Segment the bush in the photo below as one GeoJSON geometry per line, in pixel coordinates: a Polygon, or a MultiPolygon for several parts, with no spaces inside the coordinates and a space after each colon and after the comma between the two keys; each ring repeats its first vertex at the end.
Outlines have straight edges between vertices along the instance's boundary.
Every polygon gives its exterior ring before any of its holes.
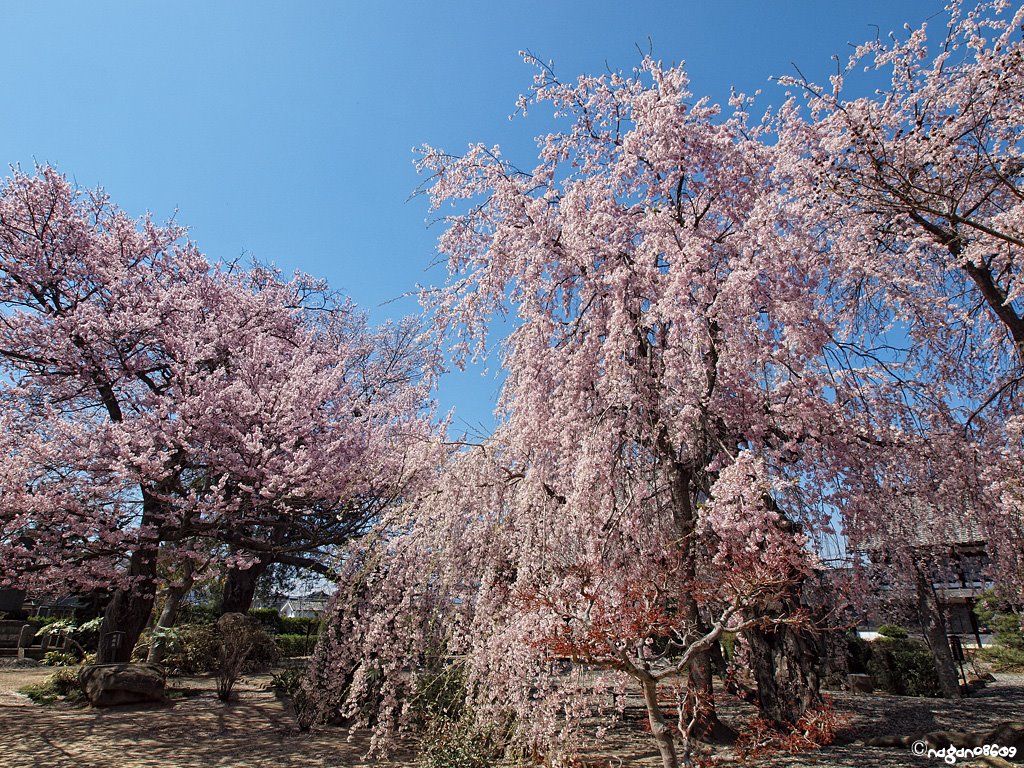
{"type": "Polygon", "coordinates": [[[288,617],[280,615],[277,610],[270,608],[250,609],[247,614],[258,622],[267,632],[280,635],[309,635],[314,637],[319,633],[320,623],[319,618],[299,617],[288,617]]]}
{"type": "Polygon", "coordinates": [[[210,625],[216,622],[219,613],[215,605],[211,603],[186,603],[181,605],[178,611],[177,620],[178,624],[210,625]]]}
{"type": "Polygon", "coordinates": [[[282,634],[276,636],[273,640],[283,657],[296,657],[309,655],[312,651],[316,643],[316,636],[312,635],[308,637],[304,634],[282,634]]]}
{"type": "Polygon", "coordinates": [[[185,624],[167,632],[168,652],[164,658],[164,666],[181,674],[200,674],[214,671],[217,666],[219,643],[217,634],[212,625],[200,624],[185,624]]]}
{"type": "Polygon", "coordinates": [[[229,613],[220,617],[215,626],[218,643],[217,683],[218,697],[225,701],[230,699],[233,687],[242,672],[262,667],[279,659],[277,649],[270,637],[254,619],[241,613],[229,613]]]}
{"type": "Polygon", "coordinates": [[[941,694],[933,656],[925,644],[917,640],[890,638],[882,638],[870,644],[871,654],[867,664],[868,671],[872,676],[876,685],[886,691],[899,695],[939,697],[941,694]]]}
{"type": "Polygon", "coordinates": [[[420,768],[488,768],[493,765],[496,757],[500,757],[488,743],[487,739],[474,731],[465,718],[457,720],[439,718],[431,721],[420,743],[420,768]]]}
{"type": "Polygon", "coordinates": [[[319,618],[299,617],[284,617],[280,617],[280,633],[284,634],[309,635],[313,638],[319,634],[320,622],[319,618]]]}
{"type": "MultiPolygon", "coordinates": [[[[190,675],[217,672],[221,665],[221,649],[225,631],[231,632],[230,624],[221,625],[218,621],[217,625],[203,624],[185,624],[163,632],[166,639],[167,651],[163,660],[164,666],[178,674],[190,675]]],[[[252,622],[250,629],[244,633],[244,638],[252,644],[243,661],[242,672],[253,672],[267,667],[277,662],[281,655],[273,640],[256,622],[252,622]]],[[[137,660],[144,660],[152,637],[138,644],[133,655],[137,660]]],[[[226,614],[241,617],[245,621],[243,614],[226,614]]]]}
{"type": "Polygon", "coordinates": [[[254,644],[244,665],[243,672],[255,672],[267,669],[280,661],[282,654],[275,642],[274,637],[265,632],[262,627],[256,626],[252,638],[254,644]]]}
{"type": "Polygon", "coordinates": [[[726,631],[721,634],[719,641],[723,657],[726,662],[731,661],[734,652],[736,641],[736,633],[726,631]]]}
{"type": "Polygon", "coordinates": [[[990,664],[996,671],[1024,671],[1024,621],[1015,606],[999,598],[993,590],[988,590],[977,600],[976,611],[979,618],[994,636],[995,645],[980,650],[975,658],[990,664]]]}
{"type": "Polygon", "coordinates": [[[287,698],[293,696],[295,692],[301,688],[301,684],[304,676],[304,670],[299,667],[290,667],[272,675],[269,687],[273,690],[277,698],[287,698]]]}
{"type": "Polygon", "coordinates": [[[33,627],[37,631],[45,626],[63,620],[56,616],[30,616],[25,621],[33,627]]]}
{"type": "Polygon", "coordinates": [[[57,670],[39,683],[27,685],[19,691],[29,697],[34,703],[47,705],[53,703],[60,699],[74,704],[85,699],[78,682],[78,668],[63,668],[57,670]]]}
{"type": "Polygon", "coordinates": [[[988,664],[996,671],[1009,672],[1024,672],[1024,650],[996,645],[979,650],[975,658],[988,664]]]}
{"type": "Polygon", "coordinates": [[[246,614],[254,619],[264,630],[270,633],[277,634],[284,632],[282,625],[282,617],[275,608],[261,608],[259,609],[250,609],[246,614]]]}
{"type": "Polygon", "coordinates": [[[68,651],[48,651],[43,657],[40,663],[45,666],[52,666],[56,667],[77,665],[79,660],[77,655],[68,651]]]}
{"type": "Polygon", "coordinates": [[[292,667],[272,676],[270,687],[274,690],[276,696],[287,701],[297,722],[301,725],[310,721],[311,705],[303,685],[306,670],[296,667],[292,667]]]}
{"type": "Polygon", "coordinates": [[[419,768],[488,768],[498,762],[504,755],[508,729],[493,728],[481,730],[476,723],[471,709],[466,706],[466,685],[464,668],[458,664],[447,663],[439,659],[418,677],[415,707],[419,715],[424,719],[425,727],[419,745],[419,768]]]}
{"type": "Polygon", "coordinates": [[[976,612],[982,623],[986,625],[993,635],[996,645],[1008,649],[1024,651],[1024,619],[1014,607],[1007,602],[1001,599],[991,590],[987,590],[979,599],[976,605],[976,612]]]}
{"type": "Polygon", "coordinates": [[[877,633],[885,637],[897,639],[906,639],[910,636],[907,630],[897,625],[891,624],[883,624],[878,627],[877,633]]]}

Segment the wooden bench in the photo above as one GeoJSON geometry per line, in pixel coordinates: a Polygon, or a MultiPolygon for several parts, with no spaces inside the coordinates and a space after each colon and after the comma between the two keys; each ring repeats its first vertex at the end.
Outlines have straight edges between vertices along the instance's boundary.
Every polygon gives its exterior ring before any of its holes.
{"type": "Polygon", "coordinates": [[[31,625],[20,621],[0,621],[0,655],[15,655],[20,658],[24,657],[26,648],[30,647],[34,638],[35,631],[31,625]]]}

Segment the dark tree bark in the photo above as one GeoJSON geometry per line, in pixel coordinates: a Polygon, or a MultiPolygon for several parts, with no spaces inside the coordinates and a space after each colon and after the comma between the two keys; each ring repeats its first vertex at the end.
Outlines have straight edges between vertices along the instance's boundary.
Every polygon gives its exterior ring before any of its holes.
{"type": "Polygon", "coordinates": [[[150,618],[155,600],[159,546],[162,536],[161,531],[165,517],[165,505],[158,495],[143,487],[143,514],[140,523],[140,542],[129,559],[127,586],[115,589],[105,611],[99,634],[99,646],[97,652],[97,663],[129,662],[133,649],[150,618]]]}
{"type": "Polygon", "coordinates": [[[258,561],[247,569],[241,569],[233,568],[228,570],[224,585],[220,610],[221,615],[228,613],[245,613],[251,608],[254,598],[258,580],[270,565],[270,561],[258,561]]]}
{"type": "Polygon", "coordinates": [[[753,677],[757,685],[755,703],[763,717],[779,728],[789,729],[796,725],[806,712],[821,706],[820,682],[821,649],[819,641],[813,632],[804,628],[781,625],[772,627],[747,630],[744,634],[749,651],[749,660],[753,677]]]}
{"type": "Polygon", "coordinates": [[[960,699],[962,695],[957,671],[952,655],[946,631],[945,617],[929,576],[926,562],[917,562],[915,566],[915,575],[918,609],[923,633],[933,656],[940,689],[944,698],[960,699]]]}

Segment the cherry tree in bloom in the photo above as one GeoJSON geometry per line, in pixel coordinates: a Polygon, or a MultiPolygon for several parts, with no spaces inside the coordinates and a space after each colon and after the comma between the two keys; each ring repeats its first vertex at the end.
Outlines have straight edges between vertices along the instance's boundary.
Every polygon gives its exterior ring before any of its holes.
{"type": "Polygon", "coordinates": [[[529,173],[516,168],[495,148],[476,145],[460,158],[426,147],[421,160],[435,208],[455,205],[439,244],[451,274],[447,287],[426,293],[443,332],[453,332],[458,360],[486,350],[488,320],[506,315],[514,329],[504,343],[503,422],[481,457],[475,450],[456,458],[432,496],[429,491],[380,534],[377,546],[352,560],[355,581],[371,579],[362,602],[346,591],[320,650],[319,680],[346,680],[348,696],[326,701],[352,714],[370,679],[384,679],[382,732],[402,721],[401,669],[415,657],[407,639],[383,637],[421,631],[426,604],[452,618],[443,642],[466,659],[474,713],[495,725],[511,709],[528,745],[549,754],[565,747],[566,732],[596,705],[583,692],[592,682],[551,672],[559,661],[642,687],[665,766],[676,764],[678,738],[715,737],[723,730],[715,715],[710,650],[724,628],[803,621],[805,612],[788,600],[812,564],[804,536],[820,527],[801,479],[815,469],[834,414],[819,356],[831,332],[816,310],[816,293],[824,272],[799,261],[771,182],[772,154],[743,112],[747,100],[736,97],[732,116],[689,96],[685,74],[647,59],[631,77],[614,74],[562,83],[543,65],[521,111],[552,107],[565,130],[541,137],[539,164],[529,173]],[[679,696],[678,723],[667,722],[657,698],[671,685],[679,696]],[[385,592],[397,600],[391,607],[360,608],[385,592]],[[421,587],[393,586],[413,577],[421,587]]]}
{"type": "MultiPolygon", "coordinates": [[[[849,477],[855,498],[849,510],[852,547],[876,546],[895,514],[890,493],[899,484],[905,510],[930,509],[930,539],[949,544],[965,526],[975,528],[986,543],[1001,586],[1020,595],[1024,533],[1020,472],[1023,459],[1021,388],[1024,383],[1024,95],[1024,7],[1013,10],[1006,2],[982,3],[971,10],[954,1],[946,28],[934,35],[927,25],[859,46],[827,87],[790,77],[783,80],[804,94],[805,109],[795,97],[777,116],[781,170],[789,176],[791,214],[815,223],[818,246],[832,264],[828,302],[837,324],[833,364],[842,374],[849,423],[856,423],[869,454],[849,477]],[[873,95],[850,99],[846,94],[861,69],[884,76],[886,85],[873,95]]],[[[915,513],[886,540],[898,550],[908,527],[925,524],[915,513]]]]}
{"type": "Polygon", "coordinates": [[[679,608],[679,570],[684,564],[675,529],[654,497],[660,495],[654,475],[621,489],[621,513],[608,515],[609,507],[589,506],[574,513],[500,444],[500,430],[494,441],[450,456],[434,482],[423,484],[406,505],[390,512],[381,526],[352,549],[306,682],[313,718],[343,717],[354,727],[373,725],[377,749],[422,724],[424,689],[455,670],[466,683],[463,711],[472,713],[472,728],[482,734],[498,735],[521,753],[560,763],[582,745],[582,724],[597,718],[607,727],[619,716],[629,686],[645,697],[650,727],[666,765],[674,765],[689,752],[699,714],[685,708],[685,677],[694,657],[706,652],[724,631],[807,621],[800,611],[768,619],[762,608],[783,598],[812,566],[802,540],[767,502],[773,492],[762,462],[745,451],[721,471],[716,494],[692,535],[701,542],[696,579],[687,586],[704,622],[696,625],[679,608]]]}
{"type": "MultiPolygon", "coordinates": [[[[295,295],[295,286],[278,283],[273,275],[257,273],[259,297],[273,306],[304,306],[304,316],[286,332],[233,338],[225,328],[227,385],[200,386],[209,393],[201,404],[201,410],[187,416],[206,428],[196,430],[204,477],[219,490],[210,498],[218,509],[232,511],[224,521],[212,518],[208,524],[220,540],[250,561],[228,572],[222,611],[249,609],[258,577],[274,562],[333,576],[332,548],[363,532],[377,514],[401,494],[405,480],[420,468],[408,463],[408,446],[430,434],[430,412],[426,399],[433,362],[416,322],[404,321],[372,329],[350,303],[334,305],[321,286],[303,296],[295,295]]],[[[226,326],[244,328],[244,317],[226,318],[226,326]]]]}
{"type": "Polygon", "coordinates": [[[33,176],[16,172],[0,192],[0,361],[4,367],[6,461],[1,545],[5,578],[113,589],[101,633],[122,640],[118,646],[101,645],[101,658],[126,659],[153,609],[160,544],[170,543],[179,559],[208,564],[212,547],[226,548],[216,564],[243,569],[262,558],[290,554],[266,529],[316,527],[326,512],[337,516],[361,494],[401,483],[403,445],[397,437],[420,438],[427,424],[421,381],[398,375],[392,349],[374,364],[373,335],[351,305],[334,301],[318,283],[302,276],[286,283],[270,271],[212,267],[175,227],[134,221],[98,193],[81,195],[50,167],[33,176]],[[369,386],[375,369],[384,377],[369,386]],[[378,431],[393,430],[391,442],[378,431]]]}

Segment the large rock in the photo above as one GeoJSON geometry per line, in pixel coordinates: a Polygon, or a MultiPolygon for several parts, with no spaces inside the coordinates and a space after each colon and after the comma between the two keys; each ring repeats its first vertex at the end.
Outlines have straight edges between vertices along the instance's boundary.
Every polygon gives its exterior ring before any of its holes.
{"type": "Polygon", "coordinates": [[[84,666],[79,674],[79,683],[91,704],[98,707],[151,702],[161,702],[165,700],[164,691],[165,682],[163,669],[159,665],[142,663],[115,663],[84,666]]]}
{"type": "Polygon", "coordinates": [[[870,675],[864,674],[848,674],[848,685],[851,691],[857,693],[873,693],[874,689],[874,684],[873,679],[870,675]]]}

